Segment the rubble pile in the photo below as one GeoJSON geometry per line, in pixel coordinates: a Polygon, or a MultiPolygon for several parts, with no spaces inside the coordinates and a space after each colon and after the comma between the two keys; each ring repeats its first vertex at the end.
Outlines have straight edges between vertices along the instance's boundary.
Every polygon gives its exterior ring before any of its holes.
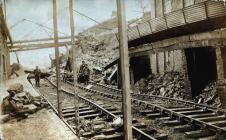
{"type": "Polygon", "coordinates": [[[216,107],[220,107],[221,105],[219,97],[217,93],[216,86],[216,82],[212,82],[203,89],[202,93],[195,98],[195,102],[202,104],[205,104],[210,105],[216,107]]]}
{"type": "Polygon", "coordinates": [[[34,113],[38,110],[48,105],[48,104],[45,100],[41,99],[34,99],[29,92],[24,91],[23,85],[18,83],[10,86],[7,91],[10,94],[3,99],[2,108],[3,106],[2,110],[5,118],[0,120],[4,122],[10,120],[10,118],[15,118],[22,119],[27,118],[28,115],[34,113]],[[9,119],[6,119],[7,118],[9,119]]]}
{"type": "Polygon", "coordinates": [[[138,81],[135,85],[137,90],[138,90],[142,93],[148,93],[152,95],[156,95],[166,97],[181,99],[184,99],[185,97],[185,87],[184,74],[179,72],[166,72],[165,74],[161,75],[152,75],[154,74],[149,75],[146,79],[142,79],[138,81]]]}

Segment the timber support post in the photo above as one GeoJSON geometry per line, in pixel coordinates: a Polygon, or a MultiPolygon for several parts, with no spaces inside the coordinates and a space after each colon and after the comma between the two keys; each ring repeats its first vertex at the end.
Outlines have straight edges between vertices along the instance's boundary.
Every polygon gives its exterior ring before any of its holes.
{"type": "Polygon", "coordinates": [[[75,119],[76,131],[79,136],[79,99],[77,91],[77,86],[76,88],[77,82],[77,78],[76,63],[75,58],[76,60],[76,49],[74,37],[74,24],[73,7],[73,0],[69,0],[69,8],[70,22],[71,34],[72,50],[72,58],[73,56],[72,60],[73,68],[74,84],[74,101],[75,115],[75,119]]]}
{"type": "Polygon", "coordinates": [[[55,51],[56,67],[56,71],[57,87],[57,94],[58,110],[58,114],[61,119],[62,117],[62,106],[61,91],[61,85],[60,72],[60,68],[59,53],[58,38],[58,31],[57,16],[57,0],[53,0],[53,19],[54,33],[54,37],[55,51]]]}
{"type": "Polygon", "coordinates": [[[127,34],[127,28],[125,14],[125,4],[124,0],[117,0],[117,6],[118,24],[119,42],[119,46],[121,71],[121,79],[122,83],[123,103],[122,102],[123,110],[123,115],[124,133],[124,139],[127,140],[131,140],[133,139],[132,134],[132,129],[131,106],[130,89],[130,85],[129,66],[128,45],[127,34]]]}

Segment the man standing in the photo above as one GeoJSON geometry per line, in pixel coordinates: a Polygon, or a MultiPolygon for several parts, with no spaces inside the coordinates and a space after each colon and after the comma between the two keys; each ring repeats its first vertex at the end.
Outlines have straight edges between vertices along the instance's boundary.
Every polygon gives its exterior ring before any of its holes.
{"type": "Polygon", "coordinates": [[[37,65],[36,68],[34,71],[35,81],[36,87],[40,87],[40,81],[41,71],[38,67],[37,65]]]}
{"type": "Polygon", "coordinates": [[[80,67],[78,77],[78,83],[80,83],[84,82],[84,68],[86,64],[85,65],[85,61],[82,61],[82,65],[80,67]]]}
{"type": "Polygon", "coordinates": [[[83,67],[84,80],[84,84],[87,85],[88,85],[89,81],[90,71],[87,64],[86,63],[84,69],[83,67]]]}

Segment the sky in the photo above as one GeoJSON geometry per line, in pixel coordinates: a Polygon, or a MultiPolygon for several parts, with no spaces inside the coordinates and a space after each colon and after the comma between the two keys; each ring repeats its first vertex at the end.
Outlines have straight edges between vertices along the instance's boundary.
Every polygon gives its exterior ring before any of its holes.
{"type": "MultiPolygon", "coordinates": [[[[19,40],[23,40],[43,38],[48,38],[53,36],[53,30],[37,26],[41,24],[49,28],[53,28],[52,13],[52,0],[6,0],[6,17],[9,29],[12,37],[14,41],[19,40]]],[[[112,17],[112,12],[116,10],[116,0],[74,0],[74,9],[100,22],[108,19],[112,17]]],[[[32,51],[18,52],[19,59],[21,64],[27,67],[33,68],[37,65],[41,67],[48,67],[50,64],[49,54],[54,54],[54,49],[53,48],[49,49],[45,49],[32,51]]],[[[70,35],[70,25],[68,7],[68,0],[57,0],[58,4],[58,26],[59,36],[63,36],[70,35]]],[[[142,16],[142,10],[140,2],[142,0],[125,0],[126,10],[126,16],[127,20],[137,18],[142,16]]],[[[96,24],[96,23],[86,18],[74,13],[75,25],[75,30],[76,34],[96,24]]],[[[143,0],[143,4],[146,11],[150,11],[150,0],[143,0]]],[[[14,53],[11,53],[11,63],[16,62],[15,55],[14,53]]],[[[59,50],[64,53],[65,49],[63,48],[59,50]]]]}

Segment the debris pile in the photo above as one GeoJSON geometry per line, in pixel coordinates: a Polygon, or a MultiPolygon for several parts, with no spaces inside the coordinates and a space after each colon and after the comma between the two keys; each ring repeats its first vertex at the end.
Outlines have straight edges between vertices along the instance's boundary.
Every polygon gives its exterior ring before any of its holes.
{"type": "Polygon", "coordinates": [[[195,102],[202,104],[205,104],[210,105],[216,107],[220,107],[221,105],[220,100],[217,93],[216,86],[216,82],[213,82],[211,83],[204,88],[206,89],[203,89],[202,93],[195,98],[195,102]]]}
{"type": "Polygon", "coordinates": [[[20,69],[20,65],[16,63],[12,63],[14,64],[10,65],[9,72],[9,78],[13,78],[14,74],[17,78],[19,75],[16,71],[18,71],[20,69]]]}
{"type": "Polygon", "coordinates": [[[165,74],[161,75],[152,75],[154,74],[149,75],[146,79],[142,79],[140,80],[135,84],[136,90],[140,91],[142,93],[148,93],[152,95],[156,95],[166,97],[181,99],[185,99],[186,98],[185,91],[185,76],[183,73],[177,72],[166,72],[165,74]]]}
{"type": "Polygon", "coordinates": [[[3,122],[10,120],[10,118],[16,118],[20,120],[21,119],[27,118],[29,114],[35,113],[38,110],[48,105],[46,101],[42,99],[34,99],[29,92],[24,91],[23,85],[18,83],[10,86],[7,91],[8,91],[9,95],[3,99],[2,108],[4,116],[4,118],[0,120],[3,122]],[[6,119],[7,118],[9,119],[6,119]]]}

